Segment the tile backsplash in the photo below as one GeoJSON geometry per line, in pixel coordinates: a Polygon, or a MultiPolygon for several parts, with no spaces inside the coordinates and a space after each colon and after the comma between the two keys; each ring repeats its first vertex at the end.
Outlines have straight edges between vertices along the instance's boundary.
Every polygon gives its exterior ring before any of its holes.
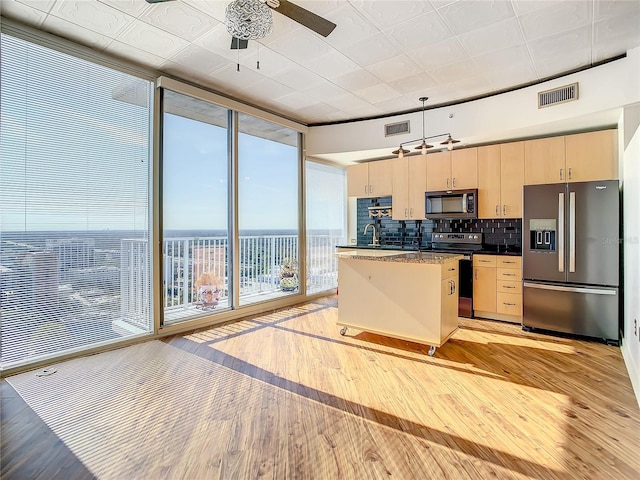
{"type": "Polygon", "coordinates": [[[522,219],[449,219],[404,221],[394,220],[390,217],[370,218],[368,208],[372,206],[392,206],[391,197],[382,197],[378,198],[362,198],[357,200],[357,244],[368,244],[372,242],[372,229],[368,230],[367,235],[363,234],[364,228],[369,222],[375,225],[381,244],[410,247],[420,246],[425,247],[430,245],[432,233],[468,232],[483,233],[484,245],[503,245],[517,248],[521,246],[522,219]]]}

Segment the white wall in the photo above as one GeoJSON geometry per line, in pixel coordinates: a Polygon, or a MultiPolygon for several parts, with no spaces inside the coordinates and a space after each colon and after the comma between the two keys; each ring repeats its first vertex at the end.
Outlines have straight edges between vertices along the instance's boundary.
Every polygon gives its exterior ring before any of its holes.
{"type": "MultiPolygon", "coordinates": [[[[453,106],[426,111],[426,136],[447,132],[469,144],[498,141],[535,135],[545,135],[596,127],[617,125],[623,107],[640,101],[640,47],[628,52],[627,57],[619,60],[537,85],[511,92],[453,106]],[[579,100],[542,109],[537,109],[537,92],[579,81],[579,100]]],[[[422,136],[422,112],[366,121],[310,128],[306,138],[306,155],[349,162],[348,152],[368,151],[369,157],[358,158],[374,158],[387,155],[403,141],[409,141],[422,136]],[[383,125],[407,119],[411,122],[411,133],[385,138],[383,125]]],[[[416,99],[416,108],[420,108],[420,102],[416,99]]]]}
{"type": "Polygon", "coordinates": [[[624,335],[621,350],[640,406],[640,250],[640,219],[638,213],[640,201],[640,106],[636,105],[624,109],[620,127],[622,153],[623,191],[623,204],[624,212],[623,217],[624,293],[624,335]]]}

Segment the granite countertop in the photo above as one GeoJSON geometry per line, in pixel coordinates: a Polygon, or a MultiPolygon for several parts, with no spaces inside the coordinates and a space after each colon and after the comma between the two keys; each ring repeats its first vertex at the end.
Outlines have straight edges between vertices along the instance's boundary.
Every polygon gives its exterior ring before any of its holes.
{"type": "Polygon", "coordinates": [[[464,256],[457,254],[395,250],[385,249],[387,250],[375,249],[356,249],[358,248],[340,252],[334,254],[337,258],[342,259],[368,260],[407,263],[440,264],[457,261],[464,256]]]}
{"type": "MultiPolygon", "coordinates": [[[[415,252],[419,251],[425,253],[437,253],[435,252],[430,252],[430,250],[424,246],[419,248],[417,245],[409,246],[385,245],[378,246],[366,245],[339,245],[335,248],[350,249],[386,251],[407,252],[415,252]]],[[[481,254],[507,256],[521,256],[522,252],[520,248],[512,247],[506,248],[502,245],[485,245],[482,249],[474,251],[475,254],[481,254]]]]}

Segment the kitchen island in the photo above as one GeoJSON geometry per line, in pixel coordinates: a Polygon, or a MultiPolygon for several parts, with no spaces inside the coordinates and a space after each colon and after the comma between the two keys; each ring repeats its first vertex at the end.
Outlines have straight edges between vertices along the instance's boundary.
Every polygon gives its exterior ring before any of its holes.
{"type": "Polygon", "coordinates": [[[337,252],[339,300],[338,325],[343,327],[340,332],[343,336],[351,328],[429,345],[430,356],[453,335],[458,326],[458,261],[463,257],[457,254],[367,249],[348,249],[337,252]]]}

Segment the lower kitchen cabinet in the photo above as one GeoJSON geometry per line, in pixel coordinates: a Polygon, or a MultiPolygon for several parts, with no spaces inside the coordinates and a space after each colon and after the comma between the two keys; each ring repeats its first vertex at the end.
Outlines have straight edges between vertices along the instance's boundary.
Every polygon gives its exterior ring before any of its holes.
{"type": "Polygon", "coordinates": [[[520,323],[522,316],[522,280],[521,257],[493,255],[473,255],[474,276],[473,283],[473,293],[474,313],[476,317],[487,318],[520,323]]]}

